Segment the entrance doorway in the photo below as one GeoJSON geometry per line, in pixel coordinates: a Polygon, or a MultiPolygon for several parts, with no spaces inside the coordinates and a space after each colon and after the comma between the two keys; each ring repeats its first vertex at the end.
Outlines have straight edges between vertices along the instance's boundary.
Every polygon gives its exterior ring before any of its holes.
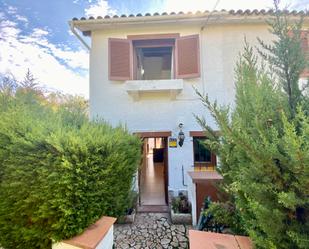
{"type": "Polygon", "coordinates": [[[167,145],[167,137],[144,137],[143,150],[143,159],[139,174],[140,203],[141,206],[162,206],[167,205],[167,198],[168,176],[168,168],[167,145]]]}

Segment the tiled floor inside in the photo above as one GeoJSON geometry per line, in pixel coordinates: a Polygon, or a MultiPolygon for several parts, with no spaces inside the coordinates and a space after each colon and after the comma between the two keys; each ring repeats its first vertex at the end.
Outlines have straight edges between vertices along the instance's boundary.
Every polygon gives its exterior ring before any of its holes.
{"type": "Polygon", "coordinates": [[[154,163],[153,160],[153,154],[149,153],[147,156],[147,160],[141,173],[142,173],[141,178],[142,176],[141,187],[141,205],[166,205],[165,199],[164,180],[164,163],[154,163]]]}

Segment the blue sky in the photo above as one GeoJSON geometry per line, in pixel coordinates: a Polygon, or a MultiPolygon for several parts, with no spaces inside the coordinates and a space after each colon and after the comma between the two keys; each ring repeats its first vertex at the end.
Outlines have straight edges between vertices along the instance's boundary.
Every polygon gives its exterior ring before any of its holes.
{"type": "MultiPolygon", "coordinates": [[[[21,80],[29,68],[37,79],[38,83],[50,90],[58,90],[66,93],[77,94],[88,97],[88,53],[69,30],[68,21],[75,17],[104,15],[109,14],[129,14],[180,11],[212,10],[217,2],[217,0],[129,0],[122,1],[118,0],[0,0],[0,75],[12,74],[17,80],[21,80]]],[[[272,0],[219,0],[216,9],[267,9],[272,7],[272,0]]],[[[309,9],[309,0],[281,0],[281,6],[287,6],[291,9],[309,9]]]]}

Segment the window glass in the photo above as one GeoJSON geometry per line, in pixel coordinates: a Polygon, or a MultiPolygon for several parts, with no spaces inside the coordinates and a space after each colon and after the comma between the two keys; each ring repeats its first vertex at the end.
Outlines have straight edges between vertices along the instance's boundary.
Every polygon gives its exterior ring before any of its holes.
{"type": "Polygon", "coordinates": [[[211,153],[209,149],[204,145],[205,138],[193,138],[194,154],[194,161],[197,162],[211,162],[211,153]]]}
{"type": "Polygon", "coordinates": [[[137,62],[137,80],[147,80],[168,79],[172,79],[172,51],[173,51],[172,47],[147,47],[143,48],[136,48],[137,62]]]}

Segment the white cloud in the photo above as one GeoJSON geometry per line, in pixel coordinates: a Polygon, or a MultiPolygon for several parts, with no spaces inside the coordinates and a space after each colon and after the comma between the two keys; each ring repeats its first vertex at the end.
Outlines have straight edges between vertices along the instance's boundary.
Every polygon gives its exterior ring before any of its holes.
{"type": "Polygon", "coordinates": [[[79,68],[83,70],[88,70],[89,62],[89,56],[88,52],[82,49],[75,51],[66,46],[55,45],[49,42],[47,38],[49,32],[45,30],[41,29],[35,28],[30,36],[20,36],[20,41],[26,44],[35,44],[40,46],[41,50],[47,53],[52,55],[58,59],[62,61],[68,66],[72,68],[79,68]]]}
{"type": "Polygon", "coordinates": [[[292,5],[291,7],[297,9],[309,10],[309,1],[307,0],[296,0],[292,5]]]}
{"type": "Polygon", "coordinates": [[[28,19],[24,16],[23,16],[16,14],[15,16],[17,20],[25,23],[28,23],[28,19]]]}
{"type": "Polygon", "coordinates": [[[5,15],[4,13],[0,12],[0,20],[4,19],[5,15]]]}
{"type": "Polygon", "coordinates": [[[12,6],[8,6],[7,10],[8,14],[16,14],[17,12],[17,8],[12,6]]]}
{"type": "Polygon", "coordinates": [[[18,35],[21,31],[21,30],[17,28],[17,24],[14,22],[7,20],[2,19],[0,23],[0,40],[10,39],[10,38],[18,36],[18,35]]]}
{"type": "MultiPolygon", "coordinates": [[[[118,12],[114,9],[110,7],[107,0],[97,0],[96,3],[90,5],[90,7],[85,9],[85,14],[87,17],[91,16],[95,17],[100,16],[104,17],[106,15],[114,15],[118,12]]],[[[88,2],[91,3],[91,1],[88,2]]]]}
{"type": "Polygon", "coordinates": [[[46,37],[49,33],[49,32],[43,29],[39,28],[34,28],[33,31],[32,36],[38,38],[44,38],[45,35],[46,37]]]}
{"type": "MultiPolygon", "coordinates": [[[[28,23],[28,19],[24,16],[21,15],[17,13],[17,8],[13,6],[8,6],[6,9],[7,14],[8,14],[13,17],[18,21],[23,23],[27,25],[28,23]]],[[[0,13],[0,19],[4,19],[5,18],[5,14],[1,12],[0,13]]]]}
{"type": "Polygon", "coordinates": [[[63,60],[66,64],[72,68],[79,68],[85,70],[87,70],[89,65],[88,59],[89,57],[89,53],[84,50],[73,51],[69,49],[69,50],[62,48],[57,47],[53,44],[49,44],[46,46],[50,49],[50,53],[56,57],[57,58],[63,60]]]}
{"type": "Polygon", "coordinates": [[[76,94],[81,94],[88,97],[88,76],[84,75],[88,69],[88,53],[83,50],[74,51],[66,47],[51,43],[48,39],[49,32],[43,29],[35,28],[31,34],[27,36],[23,35],[16,22],[5,20],[0,21],[0,74],[12,74],[19,80],[23,79],[28,67],[40,83],[49,89],[60,90],[67,93],[76,94]]]}

